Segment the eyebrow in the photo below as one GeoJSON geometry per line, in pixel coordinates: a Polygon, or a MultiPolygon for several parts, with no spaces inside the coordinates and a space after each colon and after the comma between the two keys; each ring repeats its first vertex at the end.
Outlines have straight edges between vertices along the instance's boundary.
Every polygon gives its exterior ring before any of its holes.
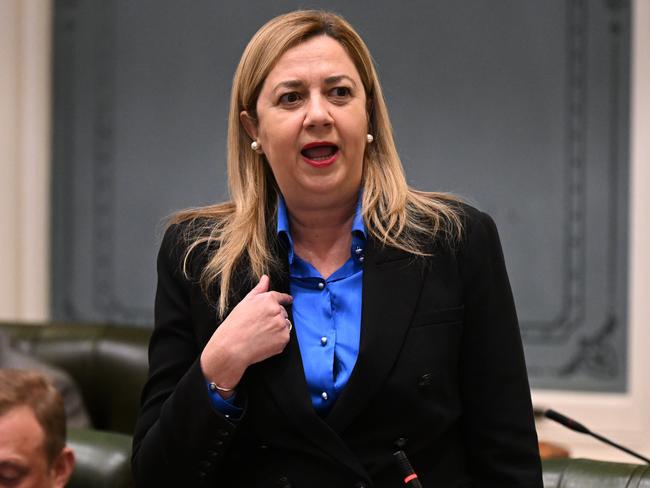
{"type": "MultiPolygon", "coordinates": [[[[275,92],[280,88],[296,89],[301,87],[305,84],[300,80],[296,79],[294,80],[289,80],[283,81],[275,85],[272,91],[275,92]]],[[[324,79],[324,83],[327,85],[335,84],[345,79],[349,81],[356,87],[356,83],[354,79],[347,75],[334,75],[324,79]]]]}
{"type": "Polygon", "coordinates": [[[325,78],[325,84],[329,85],[337,83],[345,79],[349,81],[356,87],[356,83],[354,79],[347,75],[334,75],[336,76],[332,76],[325,78]]]}
{"type": "Polygon", "coordinates": [[[299,80],[286,80],[275,85],[274,89],[273,87],[273,92],[277,91],[280,88],[289,88],[293,89],[302,87],[303,86],[303,82],[299,80]]]}

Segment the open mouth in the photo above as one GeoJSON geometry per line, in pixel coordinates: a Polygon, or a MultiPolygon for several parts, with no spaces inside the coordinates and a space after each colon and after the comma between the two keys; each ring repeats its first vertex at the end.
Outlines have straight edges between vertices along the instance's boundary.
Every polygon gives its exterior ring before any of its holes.
{"type": "Polygon", "coordinates": [[[320,167],[328,165],[334,162],[339,150],[337,145],[329,142],[315,142],[305,145],[301,151],[302,158],[308,163],[320,167]]]}

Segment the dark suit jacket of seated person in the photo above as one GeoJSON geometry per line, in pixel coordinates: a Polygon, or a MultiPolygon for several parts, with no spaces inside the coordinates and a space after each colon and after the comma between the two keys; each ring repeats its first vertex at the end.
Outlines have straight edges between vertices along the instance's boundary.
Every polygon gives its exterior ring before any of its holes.
{"type": "Polygon", "coordinates": [[[230,111],[228,167],[231,202],[178,213],[171,221],[159,251],[155,326],[150,345],[150,368],[134,438],[133,473],[139,486],[308,487],[401,487],[404,476],[392,453],[404,450],[423,487],[542,487],[541,470],[528,384],[516,314],[497,231],[490,217],[450,196],[408,188],[392,136],[387,110],[368,49],[353,28],[337,14],[301,10],[272,19],[255,34],[244,52],[234,77],[230,111]]]}

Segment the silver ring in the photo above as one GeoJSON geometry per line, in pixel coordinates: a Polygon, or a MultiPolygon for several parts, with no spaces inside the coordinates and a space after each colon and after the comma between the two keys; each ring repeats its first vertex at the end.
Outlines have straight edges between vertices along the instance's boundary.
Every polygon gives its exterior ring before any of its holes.
{"type": "Polygon", "coordinates": [[[292,324],[291,321],[287,318],[285,318],[289,332],[291,332],[292,328],[292,324]]]}

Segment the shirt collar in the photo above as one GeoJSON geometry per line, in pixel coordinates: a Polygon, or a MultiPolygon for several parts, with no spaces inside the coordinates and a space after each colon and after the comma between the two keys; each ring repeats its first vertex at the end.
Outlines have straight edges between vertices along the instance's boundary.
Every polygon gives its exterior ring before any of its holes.
{"type": "MultiPolygon", "coordinates": [[[[359,258],[360,256],[363,263],[363,253],[365,249],[366,231],[361,210],[362,192],[359,192],[359,196],[357,200],[352,226],[352,241],[351,256],[359,258]]],[[[288,245],[288,259],[290,266],[294,262],[294,245],[290,230],[288,212],[284,198],[280,195],[278,198],[277,217],[277,234],[280,239],[286,239],[285,241],[288,245]]]]}

